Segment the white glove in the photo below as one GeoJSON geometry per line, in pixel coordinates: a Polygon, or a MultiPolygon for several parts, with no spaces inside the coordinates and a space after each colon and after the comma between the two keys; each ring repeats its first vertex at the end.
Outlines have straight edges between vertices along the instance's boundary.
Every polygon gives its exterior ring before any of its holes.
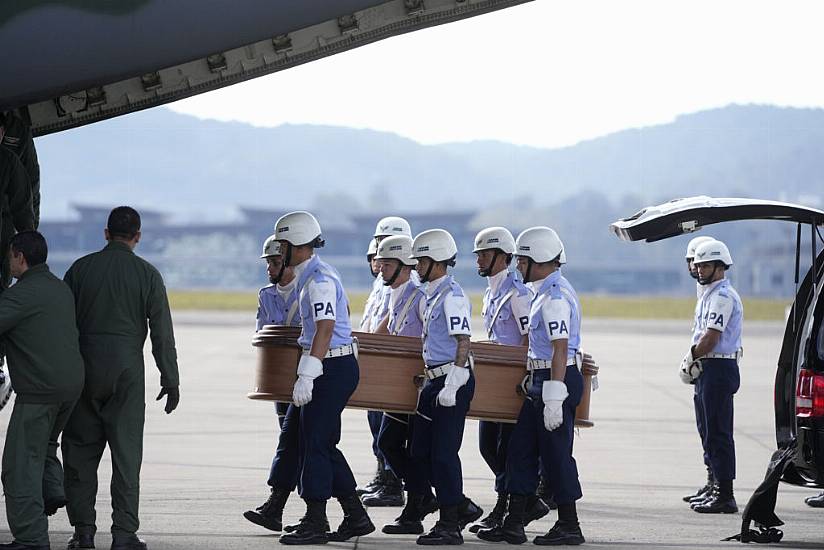
{"type": "Polygon", "coordinates": [[[563,421],[563,404],[568,395],[567,387],[563,381],[557,380],[550,380],[544,382],[542,386],[542,398],[544,402],[544,423],[545,427],[548,431],[552,431],[562,425],[563,421]]]}
{"type": "Polygon", "coordinates": [[[679,376],[682,382],[686,384],[693,384],[698,377],[702,374],[702,367],[699,361],[694,358],[692,352],[692,347],[690,349],[682,360],[682,361],[679,367],[679,376]]]}
{"type": "Polygon", "coordinates": [[[440,405],[446,407],[454,407],[456,404],[456,395],[458,390],[468,382],[470,374],[470,368],[458,367],[453,363],[448,364],[452,366],[447,374],[443,389],[438,393],[437,400],[440,405]]]}
{"type": "Polygon", "coordinates": [[[323,374],[323,368],[322,361],[312,355],[303,354],[299,362],[297,371],[298,377],[293,389],[293,404],[298,407],[308,404],[312,400],[313,380],[323,374]]]}

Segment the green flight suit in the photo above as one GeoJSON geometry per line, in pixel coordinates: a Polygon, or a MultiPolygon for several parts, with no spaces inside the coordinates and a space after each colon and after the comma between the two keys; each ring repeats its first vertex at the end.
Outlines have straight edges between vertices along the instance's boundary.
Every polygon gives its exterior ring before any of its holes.
{"type": "Polygon", "coordinates": [[[67,421],[73,405],[80,395],[84,384],[84,367],[79,348],[73,295],[65,283],[51,273],[44,263],[28,269],[13,286],[0,294],[0,334],[6,347],[9,369],[17,395],[9,423],[2,460],[2,483],[6,501],[6,513],[11,532],[17,542],[30,545],[48,544],[48,525],[43,502],[60,503],[65,501],[62,469],[56,455],[58,437],[67,421]]]}
{"type": "Polygon", "coordinates": [[[64,279],[74,293],[81,350],[86,368],[86,385],[64,432],[63,454],[66,477],[67,510],[71,524],[76,527],[96,528],[97,469],[107,442],[110,448],[113,471],[111,486],[113,533],[126,535],[138,531],[139,486],[145,413],[143,344],[150,328],[153,356],[160,372],[162,387],[178,387],[179,379],[171,316],[164,284],[158,271],[149,263],[135,255],[124,242],[111,241],[104,249],[79,259],[70,267],[64,279]]]}
{"type": "Polygon", "coordinates": [[[16,231],[30,230],[35,228],[32,194],[28,173],[16,154],[4,146],[0,146],[0,253],[0,292],[9,286],[11,279],[7,254],[10,241],[16,231]]]}

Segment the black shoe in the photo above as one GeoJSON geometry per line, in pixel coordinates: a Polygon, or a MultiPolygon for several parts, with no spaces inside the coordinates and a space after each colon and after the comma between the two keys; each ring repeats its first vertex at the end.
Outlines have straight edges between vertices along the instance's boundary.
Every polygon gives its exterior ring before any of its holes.
{"type": "Polygon", "coordinates": [[[405,505],[401,482],[395,478],[394,482],[387,483],[372,493],[363,494],[361,498],[363,505],[370,507],[401,507],[405,505]]]}
{"type": "Polygon", "coordinates": [[[13,550],[50,550],[50,544],[42,545],[33,545],[35,546],[20,544],[22,543],[14,542],[0,544],[0,549],[13,550]]]}
{"type": "Polygon", "coordinates": [[[518,495],[512,494],[509,500],[508,512],[501,525],[495,526],[489,529],[482,529],[477,534],[480,539],[491,542],[506,542],[510,544],[522,544],[526,542],[527,538],[524,531],[524,520],[527,501],[530,499],[524,495],[518,495]]]}
{"type": "MultiPolygon", "coordinates": [[[[301,528],[301,525],[305,519],[305,516],[300,518],[296,524],[290,524],[283,527],[282,531],[286,533],[292,533],[296,531],[301,528]]],[[[324,529],[327,533],[331,531],[331,527],[327,519],[324,525],[324,529]]]]}
{"type": "Polygon", "coordinates": [[[585,540],[578,523],[570,524],[558,520],[555,524],[545,535],[533,538],[533,543],[537,545],[578,545],[583,544],[585,540]]]}
{"type": "Polygon", "coordinates": [[[394,522],[383,526],[382,532],[388,534],[421,534],[424,532],[422,521],[426,516],[438,510],[438,502],[431,494],[425,495],[407,494],[407,503],[400,515],[394,522]]]}
{"type": "Polygon", "coordinates": [[[696,499],[702,499],[706,497],[712,490],[714,486],[713,482],[708,480],[707,484],[702,487],[692,494],[686,495],[681,499],[685,502],[692,503],[696,499]]]}
{"type": "MultiPolygon", "coordinates": [[[[536,495],[527,497],[523,523],[526,527],[532,522],[540,519],[546,516],[550,512],[550,507],[541,498],[536,495]]],[[[554,508],[558,508],[556,504],[554,508]]]]}
{"type": "Polygon", "coordinates": [[[502,525],[507,509],[509,495],[506,493],[498,493],[496,503],[491,512],[477,523],[469,527],[469,532],[476,533],[483,529],[488,530],[502,525]]]}
{"type": "Polygon", "coordinates": [[[694,497],[690,500],[690,507],[693,508],[698,504],[702,504],[716,497],[718,493],[719,489],[718,484],[713,484],[705,493],[698,495],[694,497]]]}
{"type": "Polygon", "coordinates": [[[312,501],[306,500],[307,510],[294,532],[280,536],[280,543],[288,545],[300,545],[325,544],[329,541],[328,532],[328,521],[326,515],[326,501],[312,501]]]}
{"type": "Polygon", "coordinates": [[[735,500],[733,496],[726,496],[718,494],[712,498],[702,503],[693,505],[692,508],[696,513],[711,514],[732,514],[738,512],[738,508],[735,500]]]}
{"type": "Polygon", "coordinates": [[[59,509],[65,507],[68,502],[66,497],[56,499],[44,501],[44,511],[47,516],[51,516],[55,514],[59,509]]]}
{"type": "Polygon", "coordinates": [[[248,521],[272,531],[278,532],[282,530],[282,517],[284,508],[289,496],[290,492],[284,489],[272,488],[270,495],[266,501],[254,510],[245,511],[243,515],[248,521]]]}
{"type": "Polygon", "coordinates": [[[67,550],[87,549],[91,549],[95,548],[94,541],[94,536],[96,529],[83,527],[76,527],[74,533],[67,543],[67,550]]]}
{"type": "Polygon", "coordinates": [[[419,536],[415,542],[419,545],[462,545],[464,541],[461,535],[461,528],[458,520],[459,516],[459,506],[453,506],[449,507],[441,507],[440,512],[440,518],[429,532],[429,533],[419,536]]]}
{"type": "Polygon", "coordinates": [[[329,541],[341,542],[346,541],[352,538],[366,535],[375,531],[375,527],[368,515],[357,495],[353,492],[351,495],[338,499],[344,513],[344,518],[337,530],[329,535],[329,541]]]}
{"type": "Polygon", "coordinates": [[[465,497],[463,502],[457,506],[457,509],[459,529],[462,530],[469,524],[474,522],[480,518],[483,514],[483,509],[468,498],[465,497]]]}
{"type": "Polygon", "coordinates": [[[113,535],[113,538],[110,550],[147,550],[147,545],[144,540],[138,538],[136,534],[130,534],[128,535],[113,535]]]}
{"type": "Polygon", "coordinates": [[[816,508],[824,508],[824,491],[818,495],[809,497],[806,498],[804,502],[809,506],[816,508]]]}
{"type": "Polygon", "coordinates": [[[385,468],[385,464],[383,460],[379,458],[377,461],[377,468],[374,478],[367,483],[365,487],[356,489],[356,494],[359,496],[375,492],[386,483],[388,469],[385,468]]]}

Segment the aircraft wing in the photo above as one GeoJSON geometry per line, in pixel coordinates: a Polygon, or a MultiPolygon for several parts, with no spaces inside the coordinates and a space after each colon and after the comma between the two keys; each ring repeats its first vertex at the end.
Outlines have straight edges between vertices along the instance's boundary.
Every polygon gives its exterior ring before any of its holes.
{"type": "Polygon", "coordinates": [[[44,135],[159,105],[265,75],[394,36],[520,4],[529,0],[120,0],[23,0],[0,2],[0,111],[18,108],[31,119],[33,135],[44,135]]]}

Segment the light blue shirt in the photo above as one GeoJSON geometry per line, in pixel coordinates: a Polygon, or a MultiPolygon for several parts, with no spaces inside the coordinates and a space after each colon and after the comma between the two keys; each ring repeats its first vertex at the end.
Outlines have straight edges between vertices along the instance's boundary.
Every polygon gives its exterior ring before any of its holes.
{"type": "Polygon", "coordinates": [[[532,295],[528,288],[516,278],[513,272],[505,270],[490,278],[490,284],[484,293],[482,315],[485,329],[490,340],[494,342],[506,345],[520,345],[523,336],[527,334],[529,329],[529,317],[532,295]],[[506,301],[501,305],[502,299],[506,301]]]}
{"type": "Polygon", "coordinates": [[[551,360],[553,356],[553,340],[568,339],[568,362],[573,359],[580,345],[581,306],[574,289],[558,270],[533,286],[537,291],[531,305],[530,314],[529,346],[528,355],[532,359],[551,360]]]}
{"type": "Polygon", "coordinates": [[[697,343],[708,328],[722,332],[717,345],[709,353],[730,354],[736,353],[741,347],[741,339],[743,323],[743,305],[738,294],[726,278],[705,286],[706,290],[698,301],[698,314],[692,340],[693,346],[697,343]]]}
{"type": "Polygon", "coordinates": [[[317,255],[313,255],[310,259],[295,268],[298,275],[297,291],[299,295],[302,332],[298,340],[299,345],[305,350],[309,350],[316,331],[316,322],[323,320],[335,320],[332,338],[330,344],[330,349],[339,347],[352,343],[351,328],[349,313],[348,300],[337,271],[321,260],[317,255]]]}
{"type": "Polygon", "coordinates": [[[455,360],[457,349],[456,335],[464,335],[471,336],[471,305],[461,288],[451,275],[447,275],[438,280],[430,282],[426,291],[422,338],[423,342],[423,358],[426,366],[435,366],[451,362],[455,360]]]}
{"type": "Polygon", "coordinates": [[[266,325],[283,325],[300,326],[300,312],[297,308],[291,320],[287,322],[289,312],[298,297],[296,286],[285,300],[277,289],[277,285],[272,284],[262,288],[259,292],[259,305],[257,315],[256,332],[266,325]]]}
{"type": "Polygon", "coordinates": [[[419,304],[425,296],[424,291],[420,289],[420,285],[411,279],[401,287],[390,292],[400,292],[397,299],[394,303],[390,303],[388,329],[391,334],[395,335],[421,337],[423,325],[423,320],[420,314],[419,304]]]}

